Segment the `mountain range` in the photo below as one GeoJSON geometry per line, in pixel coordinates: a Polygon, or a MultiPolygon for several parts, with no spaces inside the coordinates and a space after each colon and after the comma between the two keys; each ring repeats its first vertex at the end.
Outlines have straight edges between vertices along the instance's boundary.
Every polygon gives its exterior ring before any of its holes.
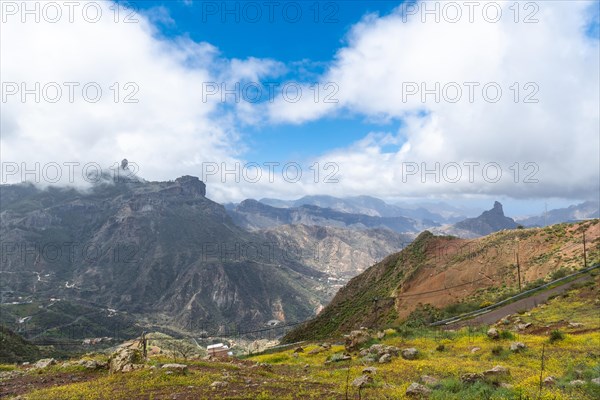
{"type": "MultiPolygon", "coordinates": [[[[0,185],[0,221],[1,249],[0,286],[1,322],[22,324],[27,321],[47,330],[65,328],[77,314],[97,310],[97,328],[104,336],[107,320],[173,328],[217,332],[264,327],[270,320],[293,322],[314,316],[353,277],[406,247],[421,232],[427,229],[440,234],[471,238],[517,227],[517,222],[504,215],[500,202],[478,216],[454,222],[462,210],[442,203],[431,203],[424,207],[400,207],[366,195],[344,199],[327,196],[310,196],[294,201],[267,199],[259,201],[249,199],[237,204],[221,205],[207,198],[205,184],[195,177],[185,176],[166,182],[149,182],[142,179],[113,179],[105,175],[99,183],[85,189],[54,187],[40,188],[30,184],[0,185]],[[33,314],[12,313],[11,307],[34,307],[40,307],[33,314]]],[[[585,217],[598,211],[592,202],[548,213],[553,219],[585,217]]]]}
{"type": "Polygon", "coordinates": [[[324,274],[294,259],[283,259],[277,255],[285,253],[262,235],[246,231],[233,223],[223,206],[205,197],[205,184],[194,177],[185,176],[169,182],[122,181],[98,184],[85,191],[51,187],[43,190],[29,184],[1,186],[0,212],[2,247],[2,260],[0,288],[3,304],[43,299],[48,303],[55,299],[76,304],[81,301],[92,302],[119,313],[133,314],[152,323],[184,327],[194,325],[207,330],[220,331],[239,327],[249,329],[262,326],[269,320],[293,321],[302,320],[314,314],[328,298],[325,294],[324,274]]]}

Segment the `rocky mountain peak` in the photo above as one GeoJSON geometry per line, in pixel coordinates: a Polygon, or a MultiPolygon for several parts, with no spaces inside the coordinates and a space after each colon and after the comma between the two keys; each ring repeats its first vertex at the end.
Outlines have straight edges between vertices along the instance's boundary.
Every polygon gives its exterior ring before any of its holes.
{"type": "Polygon", "coordinates": [[[486,235],[504,229],[514,229],[518,226],[513,219],[505,216],[501,202],[495,201],[492,209],[483,212],[479,217],[473,218],[469,218],[455,224],[454,227],[459,229],[466,230],[478,235],[486,235]]]}
{"type": "Polygon", "coordinates": [[[492,211],[497,214],[504,216],[503,207],[501,203],[497,201],[495,201],[493,207],[491,211],[492,211]]]}
{"type": "Polygon", "coordinates": [[[202,196],[204,197],[206,194],[206,187],[205,183],[198,178],[190,175],[186,175],[176,179],[175,182],[179,185],[181,189],[181,193],[185,195],[202,196]]]}

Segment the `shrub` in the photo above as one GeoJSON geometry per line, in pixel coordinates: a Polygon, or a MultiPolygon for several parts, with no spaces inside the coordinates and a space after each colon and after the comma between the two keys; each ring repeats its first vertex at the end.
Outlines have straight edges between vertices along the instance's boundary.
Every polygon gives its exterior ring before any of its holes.
{"type": "Polygon", "coordinates": [[[564,268],[561,268],[557,270],[553,272],[552,272],[551,276],[552,280],[554,280],[562,278],[568,275],[568,271],[564,268]]]}
{"type": "Polygon", "coordinates": [[[436,351],[441,352],[443,352],[445,350],[445,346],[444,344],[440,344],[436,347],[436,351]]]}
{"type": "Polygon", "coordinates": [[[551,344],[557,341],[564,340],[564,335],[560,330],[554,329],[556,330],[551,331],[549,340],[551,344]]]}
{"type": "Polygon", "coordinates": [[[506,339],[511,340],[515,338],[513,333],[509,331],[503,330],[499,333],[500,340],[501,339],[506,339]]]}
{"type": "Polygon", "coordinates": [[[499,345],[495,346],[494,346],[491,351],[493,355],[498,356],[502,353],[503,349],[503,347],[499,345]]]}

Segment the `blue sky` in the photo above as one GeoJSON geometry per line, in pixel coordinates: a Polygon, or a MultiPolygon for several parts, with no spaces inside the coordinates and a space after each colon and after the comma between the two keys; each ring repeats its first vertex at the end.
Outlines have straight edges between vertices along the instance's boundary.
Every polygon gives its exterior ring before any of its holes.
{"type": "MultiPolygon", "coordinates": [[[[269,79],[269,83],[287,80],[302,82],[311,82],[311,76],[318,77],[344,43],[349,29],[367,14],[385,15],[397,7],[402,1],[360,1],[356,0],[338,1],[281,1],[279,6],[273,5],[271,9],[262,5],[260,19],[252,7],[245,8],[245,1],[210,1],[158,0],[154,1],[134,1],[141,10],[153,14],[161,7],[168,11],[169,18],[155,20],[161,35],[171,39],[186,35],[197,42],[207,42],[217,47],[221,56],[228,58],[245,59],[250,57],[274,59],[285,63],[289,71],[276,79],[269,79]],[[273,17],[272,22],[268,18],[270,10],[273,17]],[[294,4],[284,8],[286,3],[294,4]]],[[[308,159],[324,152],[351,144],[372,131],[397,130],[400,121],[375,122],[362,116],[346,114],[298,125],[285,123],[261,127],[243,126],[241,130],[247,146],[244,158],[255,162],[301,160],[308,159]]],[[[250,3],[263,5],[264,1],[250,3]]]]}

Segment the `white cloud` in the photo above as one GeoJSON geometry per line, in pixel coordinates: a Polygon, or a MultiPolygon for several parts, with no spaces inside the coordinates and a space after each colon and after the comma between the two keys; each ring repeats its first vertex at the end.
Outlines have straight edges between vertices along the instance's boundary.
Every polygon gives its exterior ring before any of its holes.
{"type": "MultiPolygon", "coordinates": [[[[243,179],[208,180],[208,195],[217,200],[239,200],[246,197],[293,197],[320,193],[336,195],[370,194],[381,197],[506,195],[517,197],[581,197],[598,195],[599,116],[598,41],[583,36],[588,2],[539,2],[538,24],[514,24],[508,10],[500,23],[423,23],[411,16],[405,23],[399,10],[388,16],[367,16],[351,30],[345,47],[341,48],[320,80],[323,85],[332,81],[340,90],[334,97],[339,103],[314,102],[310,88],[297,104],[281,101],[256,105],[242,102],[232,107],[221,104],[219,95],[203,101],[203,82],[260,81],[290,72],[276,59],[224,59],[215,46],[186,38],[164,39],[156,29],[156,9],[151,17],[138,15],[139,23],[129,24],[114,22],[109,2],[101,2],[103,18],[95,24],[85,22],[77,12],[75,23],[20,23],[18,14],[2,24],[0,68],[3,82],[26,82],[29,88],[36,82],[80,82],[74,103],[20,101],[16,95],[2,105],[2,161],[27,162],[97,162],[107,167],[125,157],[139,165],[141,177],[153,180],[171,179],[186,174],[202,176],[202,162],[226,162],[229,167],[243,162],[246,146],[239,131],[240,124],[302,123],[348,112],[370,119],[403,120],[402,128],[395,132],[365,133],[365,138],[349,146],[303,162],[303,178],[300,184],[287,183],[277,172],[274,184],[265,179],[255,185],[243,179]],[[403,101],[402,84],[408,82],[475,82],[499,82],[504,92],[501,101],[493,105],[482,100],[480,90],[475,103],[421,102],[417,95],[403,101]],[[462,162],[498,162],[503,168],[503,181],[489,185],[480,176],[472,183],[420,183],[420,175],[412,175],[403,183],[402,168],[408,163],[462,162]],[[538,104],[513,103],[510,88],[513,82],[521,82],[521,95],[527,93],[522,86],[531,81],[539,85],[538,104]],[[137,104],[114,103],[110,86],[119,81],[121,101],[129,92],[123,85],[133,81],[139,88],[137,104]],[[98,82],[104,93],[95,105],[82,100],[80,88],[87,82],[98,82]],[[523,184],[525,162],[536,162],[540,184],[523,184]],[[339,168],[339,183],[325,183],[325,162],[334,162],[339,168]],[[513,172],[508,169],[515,162],[521,162],[520,184],[512,183],[513,172]],[[320,161],[319,184],[314,184],[314,171],[307,168],[315,161],[320,161]]],[[[161,8],[158,20],[169,22],[171,17],[161,8]]]]}
{"type": "MultiPolygon", "coordinates": [[[[252,79],[269,74],[269,70],[281,68],[279,64],[271,60],[229,60],[221,58],[217,48],[207,43],[198,43],[186,38],[162,39],[151,21],[172,21],[165,8],[154,8],[150,14],[132,16],[138,23],[123,23],[124,18],[131,12],[121,8],[117,24],[111,2],[91,2],[101,7],[101,18],[95,23],[87,22],[82,15],[83,2],[75,9],[73,22],[69,22],[67,8],[62,7],[63,16],[58,23],[51,23],[43,16],[38,24],[31,15],[25,23],[21,23],[21,10],[15,15],[6,15],[0,40],[3,89],[12,82],[32,90],[39,81],[42,94],[44,85],[55,81],[62,92],[62,97],[56,104],[45,100],[54,97],[54,91],[50,91],[37,102],[33,95],[27,95],[25,102],[21,102],[20,92],[7,98],[2,104],[2,131],[1,144],[3,164],[15,162],[32,170],[35,164],[78,162],[83,165],[94,161],[106,168],[125,157],[139,165],[139,176],[153,180],[173,179],[184,174],[200,175],[202,161],[225,161],[233,163],[244,149],[231,114],[221,111],[220,100],[217,96],[202,100],[203,83],[237,78],[234,74],[252,79]],[[82,98],[82,87],[91,81],[102,89],[102,95],[96,104],[82,98]],[[73,103],[68,100],[68,88],[63,82],[77,82],[73,103]],[[119,83],[119,101],[115,104],[114,95],[115,82],[119,83]],[[124,103],[126,96],[134,92],[139,89],[132,97],[137,103],[124,103]]],[[[3,176],[3,183],[23,180],[23,175],[20,170],[16,175],[3,176]]],[[[42,183],[47,183],[41,170],[38,179],[42,183]]],[[[30,174],[26,180],[35,181],[36,177],[30,174]]],[[[63,184],[68,178],[65,166],[63,184]]],[[[75,172],[79,178],[82,171],[79,167],[75,172]]]]}
{"type": "MultiPolygon", "coordinates": [[[[538,2],[537,23],[515,23],[510,1],[502,3],[503,16],[498,23],[488,23],[478,13],[473,24],[465,16],[457,23],[435,22],[431,15],[424,24],[420,15],[403,16],[401,8],[385,17],[368,16],[353,27],[347,39],[347,46],[340,50],[320,82],[335,82],[339,87],[338,104],[315,102],[307,95],[299,103],[290,103],[281,99],[269,107],[270,120],[274,122],[303,123],[345,110],[373,118],[404,120],[405,126],[394,134],[407,142],[394,154],[383,152],[384,143],[376,144],[363,142],[322,155],[321,159],[338,163],[343,179],[335,190],[350,194],[370,193],[381,196],[397,196],[505,194],[516,197],[597,197],[599,188],[599,53],[598,40],[584,36],[591,2],[553,1],[538,2]],[[503,168],[502,181],[488,184],[480,175],[472,184],[466,179],[458,183],[450,183],[442,178],[436,184],[430,174],[422,184],[420,173],[402,181],[402,167],[408,162],[426,163],[427,168],[433,168],[435,163],[496,162],[503,168]],[[403,90],[413,83],[426,83],[430,90],[439,81],[440,87],[455,81],[463,90],[462,99],[454,104],[442,99],[438,104],[430,94],[423,103],[420,96],[403,96],[403,90]],[[483,98],[481,88],[488,82],[496,82],[503,91],[500,102],[492,104],[483,98]],[[535,168],[523,169],[526,162],[537,163],[539,184],[521,182],[535,168]],[[533,92],[536,86],[523,86],[532,81],[540,90],[533,96],[540,101],[536,104],[523,103],[523,96],[533,92]],[[468,102],[468,88],[463,82],[479,82],[473,102],[468,102]],[[514,82],[520,82],[520,101],[515,103],[511,89],[514,82]],[[518,161],[521,169],[518,185],[513,182],[515,172],[508,168],[518,161]]],[[[533,10],[521,10],[521,20],[533,10]]],[[[454,92],[449,91],[446,98],[454,98],[454,92]]]]}

